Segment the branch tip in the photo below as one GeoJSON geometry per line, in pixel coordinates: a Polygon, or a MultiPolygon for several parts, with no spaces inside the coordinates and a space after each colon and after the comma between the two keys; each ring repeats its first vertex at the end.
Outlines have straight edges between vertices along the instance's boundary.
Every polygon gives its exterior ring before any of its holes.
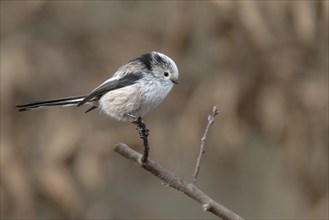
{"type": "Polygon", "coordinates": [[[210,127],[214,122],[216,114],[217,116],[219,112],[217,105],[215,105],[212,110],[212,114],[210,115],[208,115],[208,122],[204,132],[203,138],[202,136],[201,141],[199,156],[198,156],[196,164],[192,178],[192,184],[196,184],[198,175],[200,170],[201,162],[201,160],[205,152],[205,144],[210,127]]]}

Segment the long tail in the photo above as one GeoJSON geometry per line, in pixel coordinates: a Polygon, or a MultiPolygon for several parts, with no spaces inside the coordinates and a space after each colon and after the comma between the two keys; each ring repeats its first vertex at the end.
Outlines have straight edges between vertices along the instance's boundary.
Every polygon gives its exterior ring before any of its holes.
{"type": "MultiPolygon", "coordinates": [[[[57,99],[44,101],[35,102],[22,105],[17,105],[18,111],[25,111],[32,110],[45,107],[58,106],[69,106],[76,105],[82,101],[86,96],[77,96],[73,97],[70,97],[57,99]]],[[[95,105],[94,109],[96,107],[95,105]]],[[[90,110],[92,110],[91,108],[90,110]]]]}

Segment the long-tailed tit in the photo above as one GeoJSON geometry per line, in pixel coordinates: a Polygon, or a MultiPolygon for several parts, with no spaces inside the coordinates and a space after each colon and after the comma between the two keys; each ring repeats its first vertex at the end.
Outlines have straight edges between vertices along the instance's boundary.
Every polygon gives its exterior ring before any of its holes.
{"type": "Polygon", "coordinates": [[[98,107],[108,115],[118,120],[132,120],[143,116],[162,102],[172,88],[173,85],[178,83],[179,72],[175,62],[167,56],[158,52],[151,52],[151,53],[143,55],[131,61],[117,70],[112,77],[100,85],[87,96],[77,96],[45,101],[41,101],[17,106],[19,111],[23,111],[35,109],[43,107],[58,106],[80,106],[86,104],[93,105],[85,112],[88,112],[98,107]]]}

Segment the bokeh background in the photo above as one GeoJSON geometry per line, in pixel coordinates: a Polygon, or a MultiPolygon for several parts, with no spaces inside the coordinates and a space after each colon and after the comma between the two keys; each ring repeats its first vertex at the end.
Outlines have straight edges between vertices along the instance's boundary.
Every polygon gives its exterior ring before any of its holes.
{"type": "Polygon", "coordinates": [[[202,211],[201,206],[181,193],[162,185],[161,181],[134,164],[113,152],[113,147],[121,141],[139,151],[143,150],[133,124],[117,122],[96,111],[85,114],[86,107],[57,108],[20,113],[16,112],[15,105],[39,100],[86,94],[112,75],[121,65],[142,54],[151,51],[160,51],[175,59],[180,71],[180,84],[173,89],[163,104],[144,118],[150,130],[151,158],[189,182],[191,178],[208,114],[216,103],[221,111],[210,131],[205,155],[197,185],[216,201],[248,219],[328,219],[328,6],[328,1],[168,1],[163,2],[151,1],[1,1],[1,219],[109,219],[113,218],[188,219],[211,219],[213,215],[202,211]]]}

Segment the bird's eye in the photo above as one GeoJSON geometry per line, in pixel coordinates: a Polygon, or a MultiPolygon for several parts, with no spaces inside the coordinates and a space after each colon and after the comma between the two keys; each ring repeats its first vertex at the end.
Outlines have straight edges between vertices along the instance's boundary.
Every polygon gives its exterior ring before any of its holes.
{"type": "Polygon", "coordinates": [[[169,73],[168,72],[164,72],[164,76],[167,77],[169,76],[169,73]]]}

